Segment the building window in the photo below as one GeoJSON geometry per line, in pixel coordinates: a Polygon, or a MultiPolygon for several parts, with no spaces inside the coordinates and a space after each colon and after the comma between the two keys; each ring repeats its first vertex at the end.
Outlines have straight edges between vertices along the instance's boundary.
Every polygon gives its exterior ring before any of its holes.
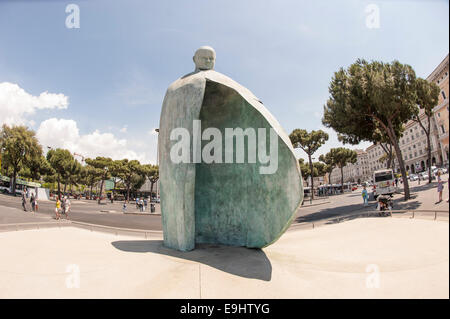
{"type": "Polygon", "coordinates": [[[441,93],[443,97],[444,101],[446,98],[446,96],[444,91],[441,91],[441,93]]]}
{"type": "Polygon", "coordinates": [[[438,117],[440,117],[440,113],[436,113],[438,114],[438,117]]]}
{"type": "Polygon", "coordinates": [[[442,134],[445,134],[445,130],[444,125],[441,125],[442,134]]]}

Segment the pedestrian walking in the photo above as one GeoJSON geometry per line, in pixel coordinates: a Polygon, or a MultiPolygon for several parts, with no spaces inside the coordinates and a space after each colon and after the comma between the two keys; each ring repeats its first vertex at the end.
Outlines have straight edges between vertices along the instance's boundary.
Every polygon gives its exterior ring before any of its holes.
{"type": "Polygon", "coordinates": [[[61,202],[58,196],[56,200],[55,211],[55,219],[59,220],[60,218],[61,202]]]}
{"type": "Polygon", "coordinates": [[[65,214],[66,209],[66,205],[65,196],[63,196],[61,202],[61,213],[64,214],[65,214]]]}
{"type": "Polygon", "coordinates": [[[143,202],[144,206],[144,211],[148,210],[147,209],[148,201],[146,197],[143,202]]]}
{"type": "Polygon", "coordinates": [[[126,213],[127,211],[127,200],[125,200],[123,206],[123,213],[126,213]]]}
{"type": "Polygon", "coordinates": [[[398,187],[398,178],[395,178],[395,186],[398,187]]]}
{"type": "Polygon", "coordinates": [[[31,209],[32,207],[32,212],[35,212],[35,198],[34,194],[32,194],[30,199],[31,209]]]}
{"type": "Polygon", "coordinates": [[[437,174],[438,182],[437,191],[439,195],[438,203],[442,202],[442,194],[444,187],[443,182],[441,178],[441,173],[439,170],[437,174]]]}
{"type": "Polygon", "coordinates": [[[27,211],[26,206],[26,197],[24,191],[22,194],[22,206],[25,212],[27,211]]]}
{"type": "Polygon", "coordinates": [[[364,184],[362,192],[363,202],[363,206],[368,206],[368,192],[365,185],[364,184]]]}
{"type": "Polygon", "coordinates": [[[65,209],[66,219],[70,220],[69,215],[71,207],[71,203],[68,197],[66,195],[65,197],[65,209]]]}

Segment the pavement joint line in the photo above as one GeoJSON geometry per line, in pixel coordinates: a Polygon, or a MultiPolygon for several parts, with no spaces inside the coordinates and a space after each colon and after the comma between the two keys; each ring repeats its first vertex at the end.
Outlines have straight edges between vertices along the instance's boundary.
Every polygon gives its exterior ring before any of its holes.
{"type": "Polygon", "coordinates": [[[149,216],[161,216],[161,214],[159,213],[150,213],[134,212],[126,212],[122,214],[136,215],[149,216]]]}
{"type": "Polygon", "coordinates": [[[147,233],[162,234],[162,231],[153,230],[135,229],[116,227],[103,225],[93,224],[83,222],[75,221],[71,221],[72,224],[76,225],[80,225],[87,226],[91,228],[91,230],[94,228],[104,228],[117,231],[135,232],[142,233],[147,233]]]}
{"type": "Polygon", "coordinates": [[[325,202],[313,204],[301,205],[300,208],[304,208],[309,207],[316,206],[324,204],[331,203],[331,201],[327,201],[325,202]]]}
{"type": "MultiPolygon", "coordinates": [[[[344,216],[340,216],[336,218],[327,218],[320,220],[324,222],[322,225],[327,225],[326,222],[335,221],[339,223],[347,221],[347,218],[351,218],[354,217],[359,218],[382,217],[378,215],[378,210],[374,211],[370,211],[366,212],[361,211],[357,213],[344,216]]],[[[295,228],[306,225],[311,224],[311,229],[317,228],[321,226],[319,225],[316,226],[314,222],[304,222],[292,224],[288,229],[295,230],[302,230],[300,229],[295,229],[295,228]]],[[[433,212],[436,210],[422,210],[405,210],[408,212],[416,211],[419,212],[433,212]]],[[[394,215],[398,215],[399,219],[401,214],[405,214],[406,213],[395,214],[391,214],[391,219],[394,215]]],[[[416,217],[417,218],[411,217],[411,219],[420,219],[422,218],[416,217]]],[[[449,221],[445,220],[438,220],[434,218],[435,221],[449,221]]],[[[442,211],[445,212],[449,211],[442,211]]]]}

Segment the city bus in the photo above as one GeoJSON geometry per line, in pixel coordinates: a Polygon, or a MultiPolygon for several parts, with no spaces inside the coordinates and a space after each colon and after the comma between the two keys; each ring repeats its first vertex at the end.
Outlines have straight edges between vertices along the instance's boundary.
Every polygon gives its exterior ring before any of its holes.
{"type": "Polygon", "coordinates": [[[388,194],[392,195],[395,191],[395,179],[394,174],[392,169],[385,169],[381,170],[378,170],[373,173],[373,182],[374,180],[373,189],[373,194],[375,199],[380,195],[384,195],[388,194]]]}

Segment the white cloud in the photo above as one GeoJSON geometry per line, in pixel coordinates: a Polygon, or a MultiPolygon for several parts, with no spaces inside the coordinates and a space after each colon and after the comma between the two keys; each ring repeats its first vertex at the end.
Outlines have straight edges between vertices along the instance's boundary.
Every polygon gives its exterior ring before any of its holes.
{"type": "Polygon", "coordinates": [[[23,125],[25,124],[34,125],[34,122],[28,120],[27,117],[31,115],[35,114],[36,110],[49,109],[66,109],[68,106],[68,97],[61,93],[58,94],[43,92],[38,96],[34,96],[28,93],[17,84],[6,82],[2,82],[0,85],[0,124],[17,125],[23,125]]]}
{"type": "Polygon", "coordinates": [[[148,158],[145,152],[136,152],[130,149],[126,139],[118,139],[111,133],[102,133],[98,130],[88,134],[81,135],[77,126],[77,123],[73,120],[52,118],[42,122],[37,131],[37,137],[45,149],[48,146],[55,148],[64,148],[82,155],[86,157],[91,157],[101,156],[110,157],[113,159],[121,159],[125,158],[138,160],[142,163],[148,163],[148,158]]]}

